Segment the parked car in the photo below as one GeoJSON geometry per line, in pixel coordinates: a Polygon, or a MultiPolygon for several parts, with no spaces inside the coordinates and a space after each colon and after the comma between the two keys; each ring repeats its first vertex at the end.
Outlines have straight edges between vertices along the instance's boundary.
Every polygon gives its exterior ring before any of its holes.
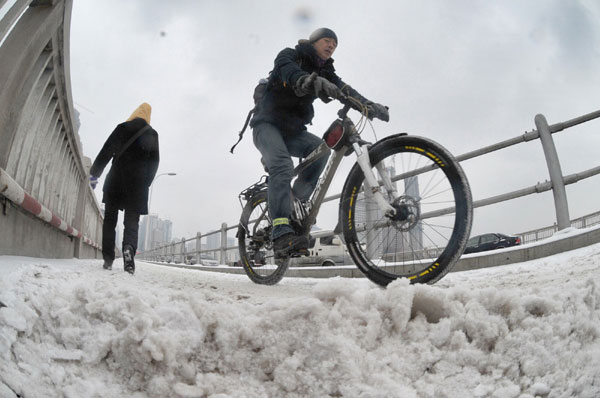
{"type": "Polygon", "coordinates": [[[213,258],[207,255],[200,255],[200,259],[199,263],[202,265],[207,266],[216,266],[220,263],[213,258]]]}
{"type": "MultiPolygon", "coordinates": [[[[204,254],[200,254],[200,260],[199,265],[212,266],[214,266],[219,265],[218,261],[208,255],[204,254]]],[[[195,254],[188,254],[187,256],[186,254],[185,264],[190,265],[194,265],[198,264],[197,257],[195,254]]]]}
{"type": "Polygon", "coordinates": [[[521,239],[516,236],[511,236],[500,233],[489,233],[472,237],[468,241],[464,254],[479,252],[498,249],[519,245],[521,244],[521,239]]]}

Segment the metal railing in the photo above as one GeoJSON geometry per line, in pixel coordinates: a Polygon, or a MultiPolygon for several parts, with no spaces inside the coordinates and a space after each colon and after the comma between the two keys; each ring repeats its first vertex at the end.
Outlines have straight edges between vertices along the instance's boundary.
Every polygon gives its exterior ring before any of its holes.
{"type": "MultiPolygon", "coordinates": [[[[558,225],[554,223],[554,225],[533,230],[516,234],[516,235],[520,237],[523,244],[535,242],[552,236],[559,231],[558,225]]],[[[600,224],[600,212],[596,212],[576,219],[570,220],[570,226],[573,228],[582,229],[600,224]]]]}
{"type": "MultiPolygon", "coordinates": [[[[569,222],[568,208],[564,186],[575,183],[584,179],[600,174],[600,166],[566,176],[562,176],[560,164],[551,135],[600,117],[600,111],[596,111],[561,123],[548,125],[543,115],[536,115],[535,123],[538,130],[533,130],[516,137],[457,156],[456,159],[460,162],[471,159],[518,144],[527,142],[537,139],[541,139],[551,180],[528,187],[498,195],[473,201],[474,208],[487,206],[533,194],[553,190],[556,214],[558,222],[553,226],[527,232],[516,234],[521,237],[524,243],[528,243],[548,237],[558,230],[571,226],[581,228],[600,223],[600,213],[595,213],[569,222]]],[[[237,246],[227,246],[227,230],[237,229],[237,224],[231,228],[224,223],[220,229],[201,236],[199,232],[196,237],[181,240],[184,243],[173,243],[164,245],[140,254],[141,258],[159,261],[169,255],[172,262],[176,255],[183,259],[190,254],[198,256],[203,253],[214,252],[220,252],[219,260],[223,264],[232,264],[233,260],[227,257],[227,253],[238,248],[237,246]],[[213,249],[201,250],[201,237],[221,233],[221,247],[213,249]],[[184,248],[185,242],[196,240],[196,249],[192,252],[178,249],[177,244],[184,248]]],[[[395,176],[391,180],[396,181],[431,170],[432,166],[395,176]]],[[[454,206],[426,214],[430,217],[437,216],[454,212],[454,206]]],[[[339,199],[342,194],[336,194],[325,198],[325,202],[339,199]]],[[[424,248],[423,252],[430,255],[440,248],[424,248]]]]}
{"type": "Polygon", "coordinates": [[[227,231],[237,229],[237,224],[233,226],[228,227],[226,223],[222,223],[221,229],[203,234],[199,233],[194,237],[165,244],[144,252],[138,256],[144,259],[164,262],[185,263],[200,263],[205,259],[211,259],[223,264],[233,265],[238,259],[238,245],[228,246],[227,241],[227,231]],[[211,236],[219,236],[220,243],[219,247],[206,249],[202,249],[202,240],[211,236]],[[188,248],[188,242],[195,242],[192,249],[188,248]]]}
{"type": "MultiPolygon", "coordinates": [[[[79,231],[78,236],[53,234],[49,248],[62,247],[61,254],[79,257],[97,257],[103,217],[99,205],[88,184],[89,159],[84,158],[78,132],[78,117],[73,107],[70,78],[69,41],[72,0],[17,0],[12,5],[0,0],[0,82],[0,168],[5,179],[17,191],[22,190],[48,212],[55,221],[51,222],[33,212],[37,216],[64,233],[73,228],[79,231]],[[67,224],[68,228],[57,227],[67,224]]],[[[24,216],[6,213],[6,200],[22,210],[21,203],[13,197],[1,195],[4,202],[4,214],[0,216],[0,228],[17,230],[19,224],[28,223],[32,235],[50,235],[39,222],[33,224],[24,216]]],[[[53,255],[42,248],[39,253],[24,244],[28,237],[18,236],[9,244],[0,247],[0,254],[53,255]]]]}

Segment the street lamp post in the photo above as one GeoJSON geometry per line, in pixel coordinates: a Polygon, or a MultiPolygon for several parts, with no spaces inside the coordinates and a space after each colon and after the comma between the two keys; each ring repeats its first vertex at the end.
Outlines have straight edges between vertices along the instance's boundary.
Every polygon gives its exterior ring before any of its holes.
{"type": "Polygon", "coordinates": [[[152,194],[154,184],[157,180],[160,177],[164,175],[173,176],[177,175],[175,174],[177,173],[170,172],[168,173],[162,173],[156,176],[151,184],[150,189],[148,203],[148,213],[146,221],[146,229],[144,245],[144,250],[147,251],[151,248],[149,246],[151,242],[149,235],[150,235],[150,213],[152,194]]]}

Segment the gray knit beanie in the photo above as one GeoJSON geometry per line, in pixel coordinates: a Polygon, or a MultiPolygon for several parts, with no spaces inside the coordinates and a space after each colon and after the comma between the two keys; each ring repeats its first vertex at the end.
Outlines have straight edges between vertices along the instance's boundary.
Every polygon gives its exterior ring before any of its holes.
{"type": "Polygon", "coordinates": [[[336,34],[331,29],[327,28],[319,28],[312,33],[309,38],[309,43],[314,43],[319,40],[323,38],[333,38],[336,42],[336,46],[338,43],[338,39],[336,34]]]}

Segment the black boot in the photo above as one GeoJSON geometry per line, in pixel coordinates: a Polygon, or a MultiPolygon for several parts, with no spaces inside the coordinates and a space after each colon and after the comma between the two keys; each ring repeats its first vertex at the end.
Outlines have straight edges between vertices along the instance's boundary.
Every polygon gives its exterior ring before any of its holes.
{"type": "Polygon", "coordinates": [[[135,252],[131,245],[125,245],[123,248],[124,270],[129,273],[133,275],[135,271],[135,267],[134,258],[135,252]]]}
{"type": "Polygon", "coordinates": [[[273,243],[273,247],[275,258],[279,258],[294,257],[307,254],[307,250],[309,245],[309,242],[306,236],[302,235],[296,235],[292,233],[288,233],[275,239],[273,243]]]}
{"type": "Polygon", "coordinates": [[[114,259],[115,258],[110,258],[109,255],[105,254],[103,254],[104,263],[103,265],[103,269],[108,270],[112,270],[112,266],[114,259]]]}

